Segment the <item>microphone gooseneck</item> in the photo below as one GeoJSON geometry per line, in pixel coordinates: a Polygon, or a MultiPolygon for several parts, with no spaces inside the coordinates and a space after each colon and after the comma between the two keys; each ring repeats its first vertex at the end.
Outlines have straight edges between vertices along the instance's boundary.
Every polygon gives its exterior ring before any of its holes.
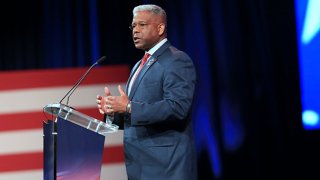
{"type": "Polygon", "coordinates": [[[97,65],[102,63],[106,58],[106,56],[102,56],[102,57],[95,62],[95,63],[90,66],[90,67],[85,73],[77,82],[65,95],[60,101],[59,103],[61,104],[61,103],[67,96],[67,100],[66,105],[68,105],[70,96],[73,94],[73,93],[84,79],[91,70],[91,69],[97,65]]]}

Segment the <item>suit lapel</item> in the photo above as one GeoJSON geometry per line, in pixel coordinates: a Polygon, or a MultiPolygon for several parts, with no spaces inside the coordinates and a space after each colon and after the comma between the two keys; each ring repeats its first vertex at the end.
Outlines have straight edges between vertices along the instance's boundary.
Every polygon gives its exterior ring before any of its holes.
{"type": "Polygon", "coordinates": [[[150,59],[149,59],[141,70],[137,77],[136,78],[131,88],[130,94],[129,98],[132,99],[133,95],[134,95],[136,90],[139,85],[145,74],[148,70],[154,63],[156,60],[152,55],[150,59]]]}
{"type": "Polygon", "coordinates": [[[140,64],[141,60],[137,62],[133,68],[131,72],[127,82],[126,85],[126,93],[128,93],[129,84],[133,76],[138,68],[140,64]]]}
{"type": "MultiPolygon", "coordinates": [[[[140,72],[134,82],[131,88],[130,95],[129,94],[129,99],[132,99],[137,89],[138,88],[141,81],[146,73],[158,59],[159,56],[170,46],[170,42],[168,41],[162,45],[151,57],[146,63],[145,65],[140,72]]],[[[130,76],[130,80],[132,77],[133,73],[134,74],[133,72],[130,76]]],[[[130,82],[129,80],[128,82],[130,82]]]]}

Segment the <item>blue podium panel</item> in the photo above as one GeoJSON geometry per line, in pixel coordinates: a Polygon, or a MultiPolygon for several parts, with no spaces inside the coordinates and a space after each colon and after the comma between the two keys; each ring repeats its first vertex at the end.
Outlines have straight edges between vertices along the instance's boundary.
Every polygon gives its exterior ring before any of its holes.
{"type": "Polygon", "coordinates": [[[50,104],[45,106],[44,111],[58,118],[54,122],[49,120],[48,122],[43,124],[44,130],[44,179],[47,180],[99,180],[100,178],[105,138],[108,133],[112,133],[118,131],[118,126],[111,123],[108,120],[107,123],[103,122],[77,111],[73,108],[62,104],[50,104]]]}
{"type": "Polygon", "coordinates": [[[100,179],[101,167],[103,155],[104,144],[105,138],[103,135],[96,133],[92,131],[76,125],[70,122],[60,118],[58,120],[57,133],[58,131],[57,138],[57,179],[76,180],[84,179],[87,180],[96,180],[100,179]]]}

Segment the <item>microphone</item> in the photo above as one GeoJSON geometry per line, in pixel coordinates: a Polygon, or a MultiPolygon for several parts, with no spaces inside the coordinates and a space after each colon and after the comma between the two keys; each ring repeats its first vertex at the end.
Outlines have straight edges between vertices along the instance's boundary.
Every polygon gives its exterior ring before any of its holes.
{"type": "Polygon", "coordinates": [[[76,89],[84,79],[94,66],[95,66],[102,63],[106,58],[106,56],[103,56],[99,59],[93,64],[91,66],[85,73],[77,82],[65,95],[60,101],[59,103],[61,104],[61,103],[67,96],[67,100],[66,105],[68,105],[70,96],[71,96],[76,89]]]}

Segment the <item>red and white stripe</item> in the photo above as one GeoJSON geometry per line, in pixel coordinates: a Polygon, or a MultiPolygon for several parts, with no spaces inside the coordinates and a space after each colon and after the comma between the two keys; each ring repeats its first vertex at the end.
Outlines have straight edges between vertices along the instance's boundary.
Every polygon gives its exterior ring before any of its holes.
{"type": "MultiPolygon", "coordinates": [[[[43,113],[43,107],[48,104],[53,103],[57,103],[70,89],[75,83],[85,72],[87,68],[68,68],[64,69],[11,71],[0,73],[0,166],[0,180],[43,179],[43,136],[42,123],[50,115],[43,113]]],[[[118,66],[102,67],[97,67],[90,72],[86,78],[70,98],[69,105],[75,108],[79,111],[97,119],[102,119],[102,115],[98,112],[97,107],[95,102],[97,94],[103,95],[105,86],[109,87],[112,94],[119,94],[116,86],[120,85],[124,88],[127,79],[129,75],[129,67],[119,65],[118,66]]],[[[101,179],[127,179],[125,169],[124,162],[122,138],[122,131],[109,134],[106,138],[102,170],[101,179]]]]}

